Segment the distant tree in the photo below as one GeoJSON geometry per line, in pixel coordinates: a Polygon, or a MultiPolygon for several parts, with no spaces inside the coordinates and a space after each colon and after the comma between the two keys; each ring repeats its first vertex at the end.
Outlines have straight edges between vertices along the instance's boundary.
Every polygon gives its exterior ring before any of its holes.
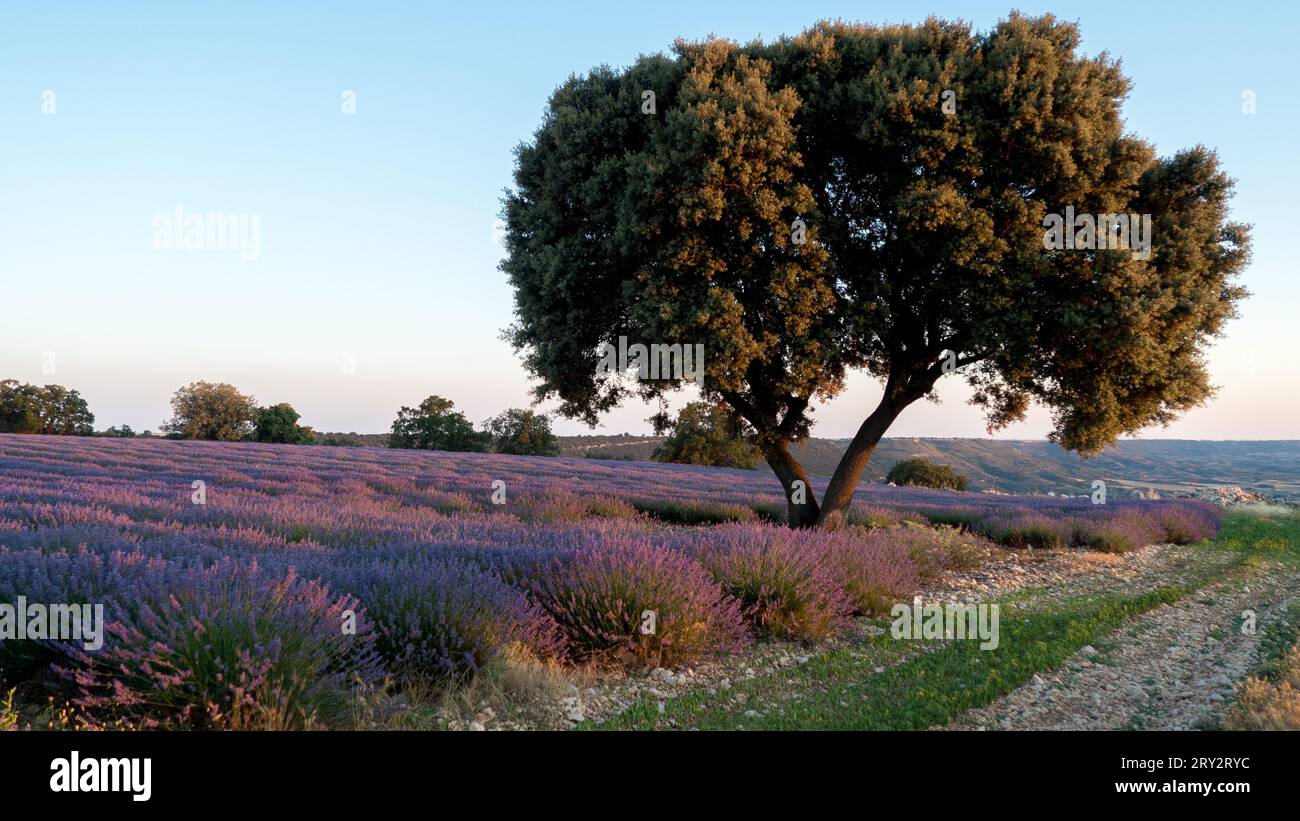
{"type": "Polygon", "coordinates": [[[0,381],[0,432],[93,436],[94,415],[90,411],[86,402],[76,390],[70,390],[59,385],[33,386],[10,379],[0,381]]]}
{"type": "Polygon", "coordinates": [[[944,488],[962,491],[966,490],[969,483],[966,476],[956,473],[951,466],[936,464],[922,458],[911,458],[896,462],[889,471],[886,477],[887,481],[899,485],[917,486],[931,488],[944,488]]]}
{"type": "Polygon", "coordinates": [[[136,435],[129,425],[124,425],[119,427],[115,426],[107,428],[102,435],[106,437],[131,438],[136,435]]]}
{"type": "Polygon", "coordinates": [[[251,433],[257,414],[257,406],[254,399],[241,393],[230,384],[199,381],[178,389],[171,400],[173,418],[162,425],[162,429],[177,438],[228,441],[244,440],[251,433]]]}
{"type": "Polygon", "coordinates": [[[432,394],[416,408],[402,406],[392,426],[388,447],[397,448],[483,452],[488,448],[488,435],[475,431],[472,424],[463,413],[453,410],[454,402],[432,394]]]}
{"type": "MultiPolygon", "coordinates": [[[[654,456],[658,461],[750,469],[757,465],[758,454],[753,444],[746,437],[750,432],[744,422],[724,406],[706,401],[696,401],[687,404],[679,413],[664,444],[655,450],[654,456]]],[[[664,419],[657,417],[656,426],[659,430],[664,428],[664,419]]]]}
{"type": "Polygon", "coordinates": [[[351,433],[339,433],[313,433],[313,444],[328,446],[343,447],[363,447],[366,443],[355,432],[351,433]]]}
{"type": "Polygon", "coordinates": [[[498,453],[521,455],[552,456],[559,454],[558,440],[551,430],[549,417],[527,409],[511,408],[485,422],[485,428],[491,439],[492,450],[498,453]]]}
{"type": "Polygon", "coordinates": [[[20,384],[16,380],[8,379],[0,382],[0,432],[21,433],[41,433],[43,428],[42,415],[43,400],[41,388],[28,384],[20,384]]]}
{"type": "Polygon", "coordinates": [[[591,422],[629,397],[656,399],[684,386],[681,378],[639,379],[601,365],[608,350],[623,343],[702,345],[706,354],[700,388],[705,398],[724,401],[756,429],[755,442],[785,489],[791,526],[839,527],[876,445],[898,417],[950,374],[965,380],[994,430],[1021,419],[1033,402],[1051,411],[1054,442],[1095,455],[1118,436],[1170,421],[1211,397],[1204,353],[1247,292],[1233,282],[1249,255],[1248,227],[1229,219],[1233,185],[1213,151],[1197,146],[1165,157],[1125,125],[1123,105],[1131,83],[1106,52],[1084,53],[1075,23],[1014,13],[985,32],[957,20],[878,26],[829,21],[769,42],[679,41],[673,51],[569,76],[553,93],[536,134],[516,151],[515,184],[503,203],[508,255],[501,265],[514,287],[516,319],[508,334],[537,383],[535,398],[559,397],[561,414],[591,422]],[[809,479],[788,445],[810,436],[812,405],[843,392],[851,372],[866,372],[884,387],[878,402],[864,417],[821,498],[794,504],[793,483],[809,479]]]}
{"type": "Polygon", "coordinates": [[[47,385],[41,389],[42,405],[42,432],[48,434],[93,436],[94,415],[90,412],[86,401],[74,390],[70,390],[58,385],[47,385]]]}
{"type": "Polygon", "coordinates": [[[257,409],[252,436],[253,441],[267,443],[298,444],[312,443],[314,438],[313,429],[296,424],[301,417],[289,403],[281,403],[257,409]]]}

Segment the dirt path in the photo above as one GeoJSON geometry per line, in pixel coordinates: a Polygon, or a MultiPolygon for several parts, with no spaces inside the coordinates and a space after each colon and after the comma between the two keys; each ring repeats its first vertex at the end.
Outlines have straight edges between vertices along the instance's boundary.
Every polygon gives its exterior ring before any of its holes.
{"type": "Polygon", "coordinates": [[[1056,729],[1110,730],[1119,729],[1183,730],[1209,727],[1232,696],[1233,686],[1247,674],[1255,659],[1264,628],[1300,596],[1300,577],[1275,567],[1241,567],[1195,593],[1129,621],[1096,647],[1085,647],[1051,673],[1037,675],[1028,684],[986,706],[966,712],[951,723],[948,729],[998,729],[1021,730],[1056,729]],[[1255,611],[1258,628],[1254,634],[1241,632],[1245,610],[1255,611]]]}

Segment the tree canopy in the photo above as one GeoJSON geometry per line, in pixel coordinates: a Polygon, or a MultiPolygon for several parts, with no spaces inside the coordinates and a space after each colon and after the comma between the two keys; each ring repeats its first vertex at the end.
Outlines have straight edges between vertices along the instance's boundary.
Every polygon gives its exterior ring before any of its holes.
{"type": "Polygon", "coordinates": [[[664,444],[653,453],[656,459],[666,462],[750,469],[756,466],[757,458],[754,446],[747,438],[747,426],[732,412],[718,404],[696,400],[684,406],[672,424],[670,433],[664,444]]]}
{"type": "Polygon", "coordinates": [[[504,202],[508,256],[501,265],[515,289],[516,321],[507,333],[537,380],[536,398],[559,398],[561,413],[590,422],[632,395],[651,400],[683,387],[681,379],[639,380],[598,368],[602,347],[617,342],[704,344],[703,398],[723,402],[753,427],[753,440],[786,489],[791,525],[839,526],[875,445],[897,417],[951,372],[968,381],[993,430],[1020,420],[1034,401],[1051,410],[1054,441],[1088,455],[1145,426],[1167,423],[1212,395],[1202,352],[1246,293],[1232,279],[1248,260],[1248,229],[1228,219],[1232,184],[1212,151],[1198,146],[1164,157],[1125,128],[1120,109],[1130,83],[1109,55],[1082,55],[1075,24],[1014,14],[986,32],[935,18],[918,25],[884,26],[824,22],[774,42],[678,41],[670,55],[645,55],[623,70],[601,67],[565,81],[552,95],[539,130],[517,153],[515,184],[504,202]],[[819,504],[788,444],[810,434],[812,403],[839,395],[855,369],[880,381],[884,394],[862,423],[819,504]],[[1137,235],[1090,231],[1064,247],[1048,242],[1044,228],[1066,214],[1131,216],[1149,228],[1150,248],[1139,249],[1137,235]]]}
{"type": "Polygon", "coordinates": [[[60,435],[92,435],[95,416],[90,411],[87,403],[76,390],[71,390],[59,385],[46,385],[42,387],[8,379],[0,381],[0,432],[60,435]]]}
{"type": "Polygon", "coordinates": [[[289,403],[280,403],[275,405],[258,409],[255,416],[251,438],[256,442],[291,444],[306,444],[314,441],[314,434],[311,427],[297,425],[300,415],[289,403]]]}
{"type": "Polygon", "coordinates": [[[520,455],[553,456],[559,453],[558,438],[552,433],[549,417],[529,409],[511,408],[485,422],[485,431],[490,436],[492,450],[498,453],[520,455]]]}
{"type": "Polygon", "coordinates": [[[162,429],[173,436],[189,439],[237,441],[247,438],[252,431],[257,414],[257,406],[254,398],[241,393],[232,385],[225,383],[210,383],[201,381],[192,383],[177,390],[171,400],[173,418],[163,424],[162,429]]]}
{"type": "Polygon", "coordinates": [[[474,430],[473,425],[463,413],[454,410],[453,401],[432,394],[415,408],[403,406],[392,426],[389,441],[389,448],[402,448],[481,452],[487,449],[489,436],[474,430]]]}
{"type": "Polygon", "coordinates": [[[968,485],[967,477],[956,472],[951,466],[933,463],[923,458],[916,457],[897,461],[890,469],[886,476],[886,481],[899,485],[907,485],[934,488],[944,488],[962,491],[966,490],[968,485]]]}

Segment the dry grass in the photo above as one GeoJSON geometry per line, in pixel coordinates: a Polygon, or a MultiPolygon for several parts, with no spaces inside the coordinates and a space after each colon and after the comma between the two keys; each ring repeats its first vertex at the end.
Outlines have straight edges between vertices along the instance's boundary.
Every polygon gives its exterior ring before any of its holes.
{"type": "Polygon", "coordinates": [[[1268,518],[1289,517],[1297,514],[1297,508],[1293,506],[1289,506],[1266,503],[1256,503],[1252,504],[1239,506],[1235,509],[1238,511],[1268,518]]]}
{"type": "Polygon", "coordinates": [[[598,671],[588,667],[558,664],[554,661],[536,659],[521,648],[511,647],[496,661],[469,679],[455,683],[411,682],[398,689],[391,684],[361,692],[356,700],[353,726],[359,729],[423,730],[434,729],[465,729],[476,720],[489,729],[512,725],[512,719],[524,719],[528,727],[544,724],[544,718],[530,713],[547,709],[576,687],[583,688],[594,685],[598,678],[598,671]]]}
{"type": "Polygon", "coordinates": [[[1124,556],[1113,553],[1109,553],[1097,551],[1081,551],[1074,557],[1078,564],[1086,566],[1104,565],[1111,566],[1120,566],[1124,564],[1125,560],[1124,556]]]}
{"type": "Polygon", "coordinates": [[[1252,677],[1247,679],[1237,701],[1224,716],[1223,727],[1229,730],[1300,730],[1300,644],[1290,650],[1282,663],[1280,672],[1275,681],[1252,677]]]}
{"type": "Polygon", "coordinates": [[[5,693],[0,695],[0,731],[14,730],[18,727],[19,717],[17,712],[14,707],[14,699],[15,689],[11,688],[5,693]]]}

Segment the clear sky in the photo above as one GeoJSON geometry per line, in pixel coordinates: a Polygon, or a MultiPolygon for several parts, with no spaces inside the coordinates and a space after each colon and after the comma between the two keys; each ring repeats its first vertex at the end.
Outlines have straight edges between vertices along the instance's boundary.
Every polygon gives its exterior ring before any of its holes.
{"type": "MultiPolygon", "coordinates": [[[[501,251],[494,232],[502,191],[511,181],[513,147],[535,130],[550,92],[570,74],[666,49],[676,37],[724,36],[741,40],[798,32],[820,18],[913,23],[933,14],[988,28],[1012,8],[1004,3],[761,1],[406,3],[68,3],[0,3],[0,378],[68,385],[88,398],[100,428],[123,423],[157,430],[176,387],[195,380],[228,381],[265,403],[290,401],[317,430],[385,432],[398,408],[434,393],[450,398],[475,421],[527,401],[528,378],[500,332],[512,319],[511,288],[496,267],[501,251]],[[238,252],[156,249],[155,215],[184,212],[260,215],[260,256],[244,261],[238,252]],[[355,115],[341,111],[345,91],[355,93],[355,115]]],[[[1209,357],[1220,397],[1153,436],[1232,439],[1300,438],[1300,289],[1293,264],[1300,139],[1300,93],[1295,78],[1297,5],[1284,3],[1093,2],[1021,5],[1026,13],[1050,12],[1082,24],[1085,52],[1118,55],[1135,86],[1125,108],[1128,127],[1166,154],[1200,142],[1217,149],[1238,186],[1233,217],[1254,224],[1254,260],[1242,280],[1255,294],[1209,357]],[[1256,113],[1242,114],[1242,92],[1255,92],[1256,113]]],[[[949,377],[941,404],[913,405],[890,432],[906,436],[983,436],[984,426],[957,377],[949,377]]],[[[876,383],[859,375],[841,397],[817,412],[817,436],[850,436],[880,393],[876,383]]],[[[604,432],[647,432],[648,407],[633,404],[607,416],[604,432]]],[[[1039,411],[1000,436],[1038,439],[1049,427],[1039,411]]],[[[559,433],[588,432],[579,422],[559,421],[559,433]]]]}

